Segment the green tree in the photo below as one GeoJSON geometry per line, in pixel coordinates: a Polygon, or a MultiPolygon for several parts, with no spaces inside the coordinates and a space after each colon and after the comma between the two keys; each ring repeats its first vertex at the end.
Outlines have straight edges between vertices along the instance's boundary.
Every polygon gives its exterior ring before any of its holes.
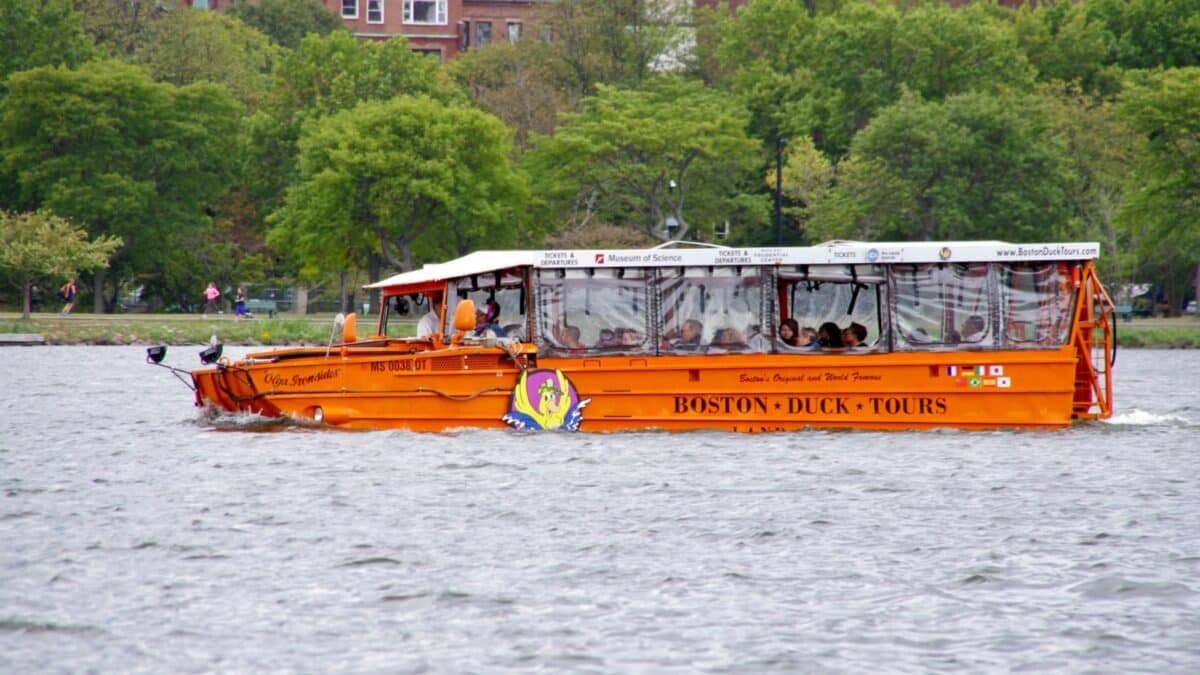
{"type": "Polygon", "coordinates": [[[383,42],[360,42],[347,33],[339,31],[325,36],[310,34],[303,39],[298,50],[284,54],[273,70],[271,88],[261,109],[243,123],[243,132],[248,154],[247,164],[242,167],[241,184],[246,187],[242,198],[250,205],[255,222],[263,222],[268,214],[280,207],[287,187],[296,180],[297,141],[306,122],[351,108],[363,101],[383,101],[403,95],[428,95],[447,101],[462,97],[454,89],[439,82],[437,62],[411,51],[402,36],[383,42]]]}
{"type": "Polygon", "coordinates": [[[75,10],[82,16],[83,29],[91,38],[101,53],[110,57],[130,59],[138,49],[149,42],[154,23],[167,14],[169,8],[177,5],[147,0],[75,0],[75,10]]]}
{"type": "Polygon", "coordinates": [[[1107,65],[1108,42],[1104,23],[1089,14],[1085,4],[1059,3],[1037,8],[1022,8],[1010,14],[1017,39],[1027,58],[1037,71],[1039,80],[1043,82],[1059,81],[1067,83],[1078,83],[1084,92],[1112,95],[1119,87],[1119,78],[1113,69],[1107,65]]]}
{"type": "MultiPolygon", "coordinates": [[[[462,247],[473,247],[483,242],[500,248],[512,234],[529,194],[522,176],[510,163],[511,139],[500,120],[470,107],[443,104],[427,97],[402,97],[384,102],[370,102],[307,124],[300,142],[299,181],[288,190],[285,206],[271,218],[275,226],[268,237],[273,246],[288,248],[305,264],[306,276],[311,278],[330,270],[350,270],[363,267],[374,254],[399,270],[411,270],[417,262],[446,256],[447,239],[465,238],[462,247]]],[[[379,272],[371,269],[371,281],[379,279],[379,272]]]]}
{"type": "Polygon", "coordinates": [[[1065,144],[1065,157],[1071,162],[1074,178],[1066,193],[1066,204],[1073,220],[1080,224],[1080,238],[1102,242],[1103,255],[1097,264],[1103,279],[1115,281],[1125,277],[1136,256],[1136,251],[1128,247],[1127,238],[1118,227],[1117,215],[1129,193],[1130,181],[1137,167],[1136,162],[1144,142],[1127,121],[1118,116],[1112,101],[1083,93],[1078,86],[1058,83],[1042,88],[1058,135],[1065,144]]]}
{"type": "Polygon", "coordinates": [[[602,222],[632,226],[657,239],[685,238],[691,229],[699,225],[710,227],[729,218],[762,218],[761,204],[744,194],[754,186],[753,171],[759,160],[758,145],[746,135],[747,115],[721,93],[707,89],[700,83],[673,77],[661,77],[648,82],[643,90],[626,90],[600,85],[596,96],[587,100],[581,113],[565,114],[553,138],[539,138],[528,156],[530,166],[544,197],[568,229],[597,217],[602,222]]]}
{"type": "Polygon", "coordinates": [[[83,32],[80,16],[73,10],[71,0],[4,0],[0,5],[0,82],[11,73],[45,65],[58,65],[75,66],[91,58],[93,54],[91,42],[83,32]]]}
{"type": "Polygon", "coordinates": [[[574,108],[578,101],[571,93],[570,72],[565,63],[558,59],[551,44],[536,40],[523,40],[515,44],[494,44],[484,49],[470,50],[444,66],[446,73],[481,107],[502,120],[513,130],[519,147],[524,147],[531,132],[546,135],[553,132],[559,112],[574,108]]]}
{"type": "Polygon", "coordinates": [[[86,230],[74,226],[64,219],[46,212],[26,213],[11,213],[0,210],[0,271],[23,292],[22,318],[30,319],[32,304],[32,291],[35,285],[44,285],[48,282],[75,278],[79,272],[107,266],[109,257],[122,243],[119,238],[102,237],[89,241],[86,230]]]}
{"type": "Polygon", "coordinates": [[[1137,258],[1130,267],[1130,277],[1139,281],[1152,279],[1163,285],[1177,310],[1189,279],[1195,279],[1200,293],[1200,119],[1195,112],[1200,109],[1200,66],[1133,74],[1119,102],[1118,111],[1144,139],[1145,144],[1139,157],[1134,186],[1122,207],[1118,220],[1137,258]]]}
{"type": "Polygon", "coordinates": [[[657,69],[674,67],[681,53],[685,35],[681,27],[685,16],[680,3],[670,0],[561,0],[556,2],[540,3],[535,11],[537,25],[553,36],[552,49],[573,74],[575,89],[569,94],[576,97],[593,94],[599,84],[636,87],[657,69]]]}
{"type": "Polygon", "coordinates": [[[1104,23],[1108,33],[1109,61],[1128,69],[1164,67],[1170,68],[1200,65],[1200,4],[1192,0],[1091,0],[1084,6],[1086,12],[1104,23]]]}
{"type": "Polygon", "coordinates": [[[754,117],[754,132],[763,138],[811,136],[819,149],[836,159],[845,154],[854,135],[867,124],[878,111],[896,101],[906,89],[933,101],[964,92],[1031,91],[1035,74],[1018,45],[1012,27],[990,8],[979,4],[954,9],[939,3],[922,3],[904,12],[890,4],[845,3],[833,12],[811,15],[797,3],[772,0],[747,6],[720,52],[734,74],[734,91],[747,101],[754,117]],[[773,14],[772,9],[783,6],[788,10],[773,14]]]}
{"type": "MultiPolygon", "coordinates": [[[[823,199],[835,182],[835,168],[832,162],[817,148],[810,138],[805,136],[795,139],[789,139],[786,146],[781,174],[781,192],[791,205],[784,209],[790,222],[798,231],[788,239],[803,240],[806,233],[811,207],[823,199]]],[[[775,187],[776,176],[774,166],[764,179],[766,184],[772,192],[775,187]]]]}
{"type": "Polygon", "coordinates": [[[266,37],[252,28],[219,13],[180,7],[166,15],[154,24],[147,42],[136,51],[135,60],[145,65],[155,80],[180,86],[201,81],[207,81],[221,84],[250,111],[256,108],[267,91],[272,63],[277,56],[278,48],[270,44],[266,37]]]}
{"type": "MultiPolygon", "coordinates": [[[[124,242],[112,260],[115,271],[125,275],[144,274],[152,287],[168,278],[171,266],[178,263],[166,253],[194,254],[196,239],[205,240],[211,223],[207,212],[213,200],[227,189],[236,159],[235,135],[239,107],[223,88],[206,82],[180,87],[152,81],[142,68],[110,60],[90,62],[75,70],[45,67],[14,74],[7,82],[9,93],[0,104],[0,177],[18,189],[4,209],[23,211],[47,209],[87,228],[94,237],[115,236],[124,242]]],[[[96,311],[105,311],[115,298],[117,283],[107,285],[103,268],[95,273],[96,311]]]]}
{"type": "Polygon", "coordinates": [[[964,94],[929,103],[912,93],[883,111],[855,138],[850,157],[839,165],[838,185],[813,207],[813,226],[819,237],[895,240],[999,239],[1027,241],[1075,237],[1069,212],[1065,206],[1065,195],[1074,178],[1045,102],[1035,96],[995,96],[983,94],[964,94]]]}
{"type": "Polygon", "coordinates": [[[316,0],[263,0],[253,3],[242,0],[236,2],[227,9],[227,14],[266,35],[277,44],[288,49],[299,48],[302,39],[309,34],[325,35],[346,30],[338,16],[316,0]]]}

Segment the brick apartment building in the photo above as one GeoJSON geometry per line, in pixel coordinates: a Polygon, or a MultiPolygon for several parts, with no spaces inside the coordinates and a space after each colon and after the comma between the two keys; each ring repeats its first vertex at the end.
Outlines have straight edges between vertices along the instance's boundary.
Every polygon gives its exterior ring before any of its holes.
{"type": "MultiPolygon", "coordinates": [[[[445,61],[468,49],[477,48],[496,41],[514,42],[533,28],[532,11],[536,5],[555,0],[320,0],[330,11],[341,17],[344,25],[355,35],[363,39],[387,39],[397,34],[404,35],[413,50],[434,55],[445,61]]],[[[225,11],[234,0],[182,0],[183,4],[199,9],[225,11]]],[[[699,5],[713,4],[717,0],[694,0],[699,5]]],[[[749,0],[730,0],[734,7],[744,4],[749,0]]]]}
{"type": "Polygon", "coordinates": [[[386,39],[398,34],[404,35],[413,50],[439,56],[444,62],[467,49],[476,48],[498,41],[515,42],[530,26],[531,11],[535,5],[546,0],[322,0],[323,4],[342,18],[343,22],[356,36],[366,39],[386,39]]]}

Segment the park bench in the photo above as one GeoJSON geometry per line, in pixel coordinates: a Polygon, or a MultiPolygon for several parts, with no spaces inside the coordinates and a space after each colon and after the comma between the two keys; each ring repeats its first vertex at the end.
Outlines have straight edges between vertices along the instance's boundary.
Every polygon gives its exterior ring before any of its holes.
{"type": "Polygon", "coordinates": [[[273,300],[257,299],[247,299],[245,303],[247,312],[251,314],[265,314],[269,317],[274,317],[278,310],[277,302],[273,300]]]}

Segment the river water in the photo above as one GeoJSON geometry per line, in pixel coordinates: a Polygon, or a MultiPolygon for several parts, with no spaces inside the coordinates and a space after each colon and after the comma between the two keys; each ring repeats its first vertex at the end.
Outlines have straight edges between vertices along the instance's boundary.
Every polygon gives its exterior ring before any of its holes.
{"type": "MultiPolygon", "coordinates": [[[[496,430],[424,435],[402,432],[354,433],[202,419],[191,405],[191,393],[164,370],[148,367],[139,347],[8,347],[0,350],[0,671],[6,672],[561,672],[899,672],[1024,670],[1193,673],[1200,670],[1200,436],[1200,352],[1124,350],[1118,355],[1116,419],[1055,432],[805,432],[747,437],[727,433],[527,434],[496,430]]],[[[168,362],[193,362],[197,348],[173,348],[168,362]]]]}

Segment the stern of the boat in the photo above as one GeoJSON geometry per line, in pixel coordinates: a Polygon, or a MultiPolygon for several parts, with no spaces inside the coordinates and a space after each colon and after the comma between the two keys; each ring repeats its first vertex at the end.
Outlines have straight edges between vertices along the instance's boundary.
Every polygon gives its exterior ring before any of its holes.
{"type": "Polygon", "coordinates": [[[1080,286],[1072,339],[1077,356],[1072,417],[1076,419],[1106,419],[1112,416],[1112,368],[1115,362],[1116,346],[1116,320],[1115,305],[1097,277],[1093,266],[1089,264],[1081,266],[1076,283],[1080,286]]]}

